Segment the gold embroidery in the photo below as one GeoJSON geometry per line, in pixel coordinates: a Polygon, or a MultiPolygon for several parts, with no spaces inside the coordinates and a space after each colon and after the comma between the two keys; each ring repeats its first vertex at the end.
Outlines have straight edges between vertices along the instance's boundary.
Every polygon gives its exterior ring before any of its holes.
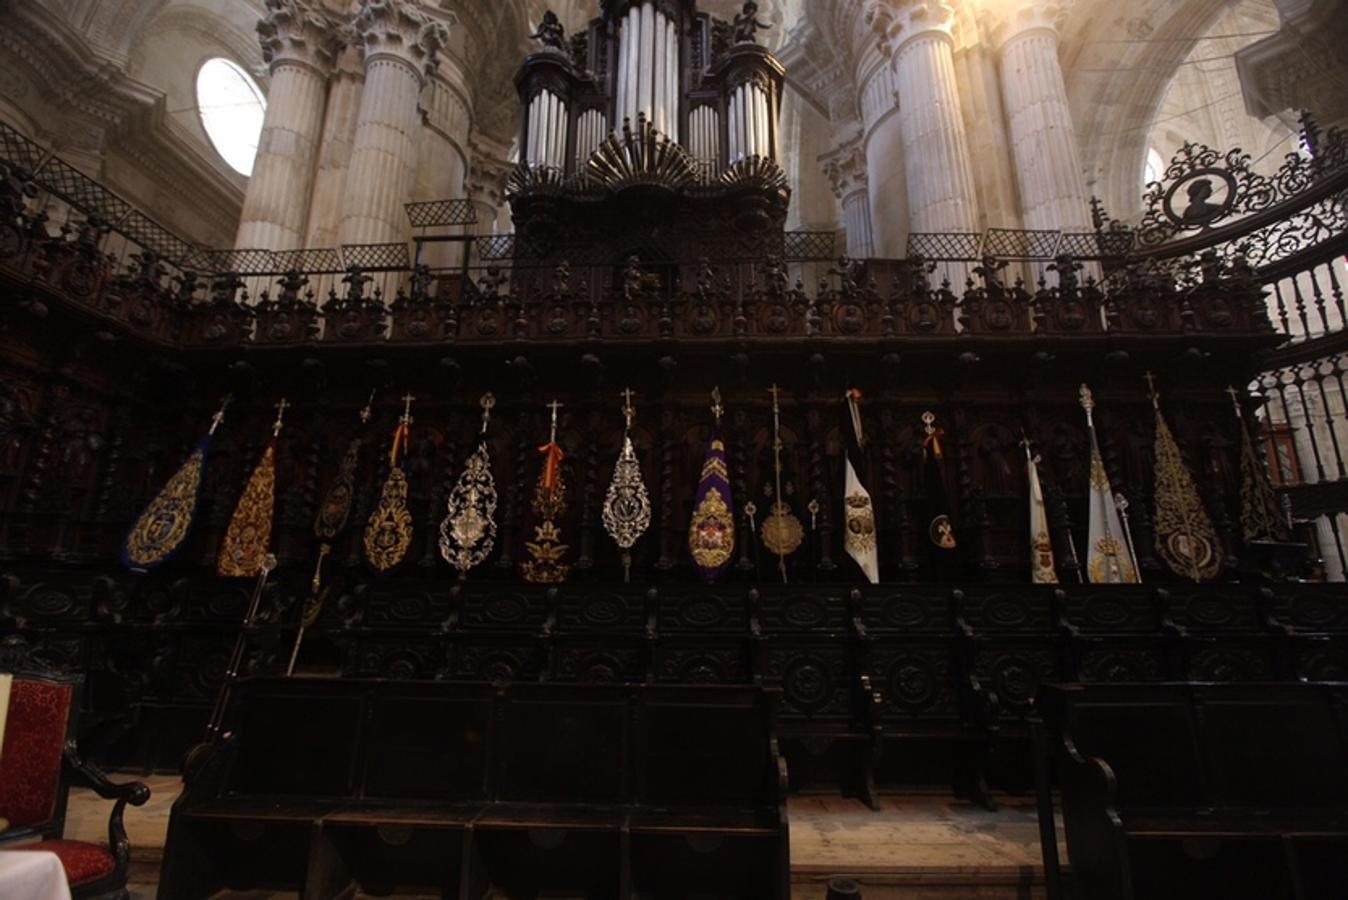
{"type": "Polygon", "coordinates": [[[187,536],[196,512],[206,452],[202,447],[197,447],[141,515],[129,533],[125,543],[125,559],[134,568],[145,568],[161,564],[177,551],[187,536]]]}
{"type": "Polygon", "coordinates": [[[764,545],[769,551],[781,557],[789,555],[799,548],[804,539],[804,528],[785,503],[778,501],[773,503],[761,527],[761,531],[764,545]]]}
{"type": "Polygon", "coordinates": [[[954,526],[947,515],[942,514],[934,518],[929,525],[929,538],[937,547],[947,550],[957,549],[957,541],[954,534],[954,526]]]}
{"type": "Polygon", "coordinates": [[[619,546],[625,550],[630,549],[648,528],[651,521],[651,507],[647,491],[643,481],[638,460],[630,437],[626,437],[602,509],[602,520],[606,530],[619,546]]]}
{"type": "Polygon", "coordinates": [[[332,540],[345,529],[351,509],[357,465],[362,444],[360,438],[351,442],[342,461],[337,477],[327,493],[320,507],[315,521],[314,532],[321,540],[332,540]]]}
{"type": "Polygon", "coordinates": [[[485,559],[492,551],[497,530],[494,518],[498,497],[491,471],[489,454],[485,439],[469,459],[463,472],[447,500],[447,514],[441,524],[439,547],[442,555],[462,576],[485,559]]]}
{"type": "Polygon", "coordinates": [[[1034,535],[1032,545],[1032,564],[1033,568],[1032,581],[1036,583],[1058,583],[1054,562],[1051,539],[1046,531],[1040,530],[1034,535]]]}
{"type": "Polygon", "coordinates": [[[1215,577],[1220,571],[1224,561],[1224,555],[1213,526],[1203,505],[1191,476],[1183,463],[1179,448],[1158,409],[1156,417],[1155,468],[1156,486],[1155,490],[1156,516],[1155,546],[1158,552],[1174,571],[1197,582],[1215,577]]]}
{"type": "Polygon", "coordinates": [[[275,445],[269,444],[248,482],[230,521],[217,559],[217,573],[223,577],[255,577],[260,573],[263,559],[267,554],[271,535],[274,504],[275,470],[275,445]]]}
{"type": "Polygon", "coordinates": [[[730,560],[735,546],[735,531],[734,522],[727,503],[720,490],[713,488],[707,492],[695,510],[689,530],[689,546],[693,561],[700,567],[715,570],[730,560]]]}
{"type": "Polygon", "coordinates": [[[395,463],[382,488],[379,504],[369,520],[364,535],[364,547],[368,561],[376,570],[385,571],[393,568],[403,559],[412,539],[412,517],[407,508],[408,483],[401,465],[395,463]]]}
{"type": "Polygon", "coordinates": [[[1093,548],[1098,553],[1092,555],[1088,564],[1091,583],[1137,583],[1136,573],[1124,553],[1123,544],[1116,538],[1106,536],[1097,541],[1093,548]]]}
{"type": "Polygon", "coordinates": [[[846,497],[844,502],[845,524],[845,544],[849,552],[855,555],[869,553],[876,548],[875,522],[870,498],[864,494],[857,493],[846,497]]]}

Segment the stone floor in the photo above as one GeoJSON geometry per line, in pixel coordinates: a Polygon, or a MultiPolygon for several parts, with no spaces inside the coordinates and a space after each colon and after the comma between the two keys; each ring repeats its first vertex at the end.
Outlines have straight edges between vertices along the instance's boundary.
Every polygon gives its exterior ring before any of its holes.
{"type": "MultiPolygon", "coordinates": [[[[794,900],[822,900],[830,877],[847,876],[861,883],[865,900],[935,900],[954,897],[963,900],[1021,900],[1044,897],[1037,818],[1032,798],[999,797],[1000,809],[995,813],[941,795],[910,794],[883,798],[881,810],[873,811],[858,802],[830,796],[796,796],[789,801],[794,900]]],[[[124,819],[133,848],[132,900],[153,900],[171,807],[181,788],[177,777],[156,776],[145,779],[153,794],[145,808],[128,808],[124,819]]],[[[67,837],[104,842],[110,805],[88,790],[71,791],[67,821],[67,837]]]]}

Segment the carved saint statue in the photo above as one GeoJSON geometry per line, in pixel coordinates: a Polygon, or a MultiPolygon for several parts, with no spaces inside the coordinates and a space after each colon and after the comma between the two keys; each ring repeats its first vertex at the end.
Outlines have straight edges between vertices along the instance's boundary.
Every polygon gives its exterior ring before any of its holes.
{"type": "Polygon", "coordinates": [[[734,37],[734,43],[756,43],[755,37],[758,30],[767,30],[770,26],[757,20],[758,4],[750,0],[744,4],[741,13],[735,16],[733,23],[734,37]]]}
{"type": "Polygon", "coordinates": [[[564,29],[557,15],[549,9],[544,14],[543,18],[536,31],[530,38],[540,41],[544,46],[554,48],[565,52],[565,38],[564,29]]]}

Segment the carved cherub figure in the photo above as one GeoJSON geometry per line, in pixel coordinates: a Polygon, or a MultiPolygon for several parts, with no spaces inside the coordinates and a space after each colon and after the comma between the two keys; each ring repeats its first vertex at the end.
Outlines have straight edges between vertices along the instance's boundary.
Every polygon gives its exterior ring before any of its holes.
{"type": "Polygon", "coordinates": [[[546,47],[550,47],[558,50],[565,51],[565,34],[564,29],[557,15],[552,10],[547,10],[535,33],[530,35],[530,39],[538,40],[546,47]]]}
{"type": "Polygon", "coordinates": [[[735,16],[733,23],[734,43],[756,43],[755,37],[758,30],[765,30],[769,28],[769,24],[760,22],[757,18],[758,4],[752,0],[748,0],[743,6],[741,13],[735,16]]]}

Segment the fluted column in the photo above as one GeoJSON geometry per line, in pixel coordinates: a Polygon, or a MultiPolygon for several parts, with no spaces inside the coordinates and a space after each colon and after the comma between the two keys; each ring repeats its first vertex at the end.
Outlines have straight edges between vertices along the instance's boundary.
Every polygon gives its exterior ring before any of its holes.
{"type": "Polygon", "coordinates": [[[364,70],[357,33],[349,24],[343,31],[342,44],[330,79],[321,140],[317,155],[308,221],[306,247],[331,247],[336,245],[346,197],[346,186],[364,80],[364,70]]]}
{"type": "Polygon", "coordinates": [[[997,28],[995,34],[1000,56],[1000,74],[1006,116],[1008,121],[1025,227],[1033,229],[1091,230],[1089,198],[1058,53],[1057,21],[1062,8],[1051,0],[1018,0],[1012,13],[997,28]]]}
{"type": "Polygon", "coordinates": [[[323,125],[328,72],[333,60],[333,28],[319,7],[305,0],[266,0],[267,15],[257,25],[265,60],[271,65],[268,103],[253,169],[246,192],[235,247],[279,250],[294,249],[303,245],[310,202],[313,166],[323,125]]]}
{"type": "Polygon", "coordinates": [[[886,61],[877,59],[871,72],[858,81],[861,86],[861,106],[863,130],[862,146],[865,160],[874,254],[884,258],[898,258],[906,255],[907,236],[910,230],[902,127],[898,116],[893,71],[886,61]]]}
{"type": "Polygon", "coordinates": [[[412,0],[363,0],[355,24],[362,43],[365,75],[347,179],[347,200],[339,231],[341,244],[385,243],[405,240],[410,230],[404,210],[415,180],[421,122],[417,99],[430,71],[435,68],[438,53],[448,39],[447,27],[431,20],[412,0]]]}
{"type": "Polygon", "coordinates": [[[866,160],[858,141],[851,141],[844,144],[836,150],[821,157],[825,171],[841,204],[847,244],[847,256],[854,259],[866,259],[876,256],[871,224],[871,212],[866,160]]]}
{"type": "Polygon", "coordinates": [[[954,11],[950,5],[939,0],[900,0],[893,32],[897,45],[893,58],[899,94],[899,119],[904,145],[904,164],[908,187],[909,223],[914,232],[976,232],[976,192],[954,68],[952,26],[954,11]]]}

